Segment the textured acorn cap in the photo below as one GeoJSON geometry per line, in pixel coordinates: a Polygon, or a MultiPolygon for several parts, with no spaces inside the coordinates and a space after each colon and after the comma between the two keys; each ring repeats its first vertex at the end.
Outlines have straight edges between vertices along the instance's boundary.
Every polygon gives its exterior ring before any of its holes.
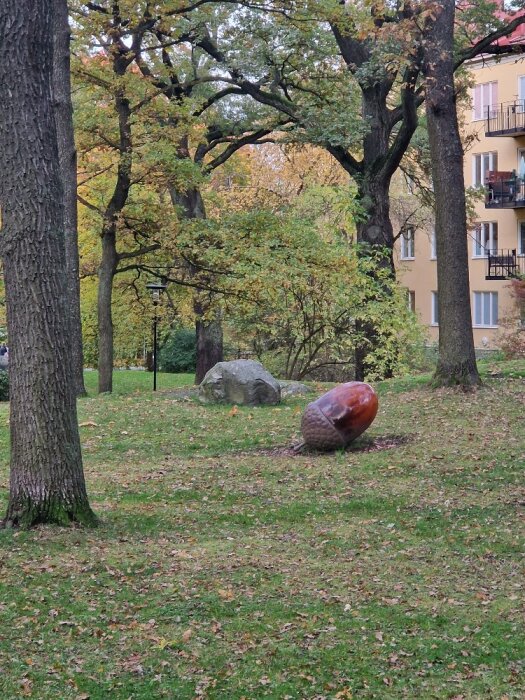
{"type": "Polygon", "coordinates": [[[301,430],[305,443],[309,446],[319,450],[336,449],[345,446],[345,442],[342,436],[321,411],[315,402],[308,404],[303,414],[301,424],[301,430]]]}

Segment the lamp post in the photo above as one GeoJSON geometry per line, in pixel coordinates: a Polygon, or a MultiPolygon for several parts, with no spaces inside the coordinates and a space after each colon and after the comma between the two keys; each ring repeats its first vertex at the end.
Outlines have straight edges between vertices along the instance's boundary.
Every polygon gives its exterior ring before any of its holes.
{"type": "Polygon", "coordinates": [[[153,329],[153,391],[157,391],[157,311],[157,306],[159,302],[160,296],[167,286],[165,283],[154,283],[156,282],[146,284],[146,288],[151,292],[154,308],[153,329]]]}

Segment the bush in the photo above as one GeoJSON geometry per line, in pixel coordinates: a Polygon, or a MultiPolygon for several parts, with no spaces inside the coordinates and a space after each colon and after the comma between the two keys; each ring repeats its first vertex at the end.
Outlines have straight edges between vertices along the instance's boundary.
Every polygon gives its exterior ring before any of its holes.
{"type": "Polygon", "coordinates": [[[171,333],[161,349],[159,355],[159,369],[164,372],[170,372],[174,373],[183,372],[194,372],[196,368],[196,338],[195,331],[187,329],[179,329],[171,333]]]}
{"type": "Polygon", "coordinates": [[[8,371],[4,370],[0,370],[0,401],[9,401],[9,380],[8,371]]]}

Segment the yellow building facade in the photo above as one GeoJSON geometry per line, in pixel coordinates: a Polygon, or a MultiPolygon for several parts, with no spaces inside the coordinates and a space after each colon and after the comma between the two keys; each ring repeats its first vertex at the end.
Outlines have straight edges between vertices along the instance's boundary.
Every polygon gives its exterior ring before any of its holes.
{"type": "MultiPolygon", "coordinates": [[[[502,320],[516,314],[515,305],[510,292],[509,280],[518,273],[525,274],[525,58],[506,56],[496,61],[490,57],[482,57],[468,64],[474,84],[471,93],[471,105],[461,119],[465,146],[464,168],[465,186],[479,188],[482,195],[475,205],[475,214],[468,233],[469,269],[474,339],[476,348],[496,349],[502,320]]],[[[430,340],[437,341],[439,329],[437,322],[437,280],[434,235],[432,227],[407,226],[396,246],[395,258],[399,281],[408,291],[409,302],[423,324],[428,327],[430,340]]]]}

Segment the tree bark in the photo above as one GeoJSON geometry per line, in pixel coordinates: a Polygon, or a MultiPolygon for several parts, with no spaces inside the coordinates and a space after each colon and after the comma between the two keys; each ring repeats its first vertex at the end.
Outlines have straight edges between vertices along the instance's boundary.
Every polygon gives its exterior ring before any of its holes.
{"type": "MultiPolygon", "coordinates": [[[[197,290],[193,299],[193,307],[195,316],[196,342],[196,364],[195,385],[200,384],[206,373],[218,362],[224,361],[222,321],[219,314],[211,320],[205,318],[212,302],[209,295],[197,290]]],[[[171,197],[173,204],[179,208],[179,212],[185,219],[206,219],[206,212],[201,193],[197,188],[190,188],[184,193],[171,188],[171,197]]],[[[190,270],[195,274],[196,270],[190,270]]]]}
{"type": "Polygon", "coordinates": [[[66,282],[67,310],[69,326],[69,337],[72,348],[72,378],[77,396],[85,396],[87,392],[84,385],[83,362],[82,329],[80,307],[80,288],[77,221],[77,160],[73,124],[73,110],[71,98],[70,61],[70,30],[69,26],[67,0],[53,0],[53,25],[54,47],[53,80],[54,105],[60,165],[64,195],[64,218],[66,265],[66,282]]]}
{"type": "Polygon", "coordinates": [[[426,94],[426,110],[436,206],[436,239],[438,296],[439,356],[433,382],[438,386],[458,385],[469,386],[480,384],[480,378],[477,370],[472,327],[469,280],[466,211],[463,166],[463,153],[457,118],[454,79],[453,36],[455,8],[455,0],[444,0],[436,9],[425,45],[424,67],[426,94]]]}
{"type": "MultiPolygon", "coordinates": [[[[116,247],[118,219],[128,200],[131,186],[131,175],[133,160],[133,151],[130,103],[122,87],[118,87],[115,94],[114,103],[119,125],[119,151],[116,182],[111,198],[104,213],[104,221],[101,235],[102,253],[98,276],[99,287],[97,304],[98,320],[98,389],[99,393],[112,392],[112,379],[114,350],[113,341],[112,300],[113,283],[119,259],[116,247]]],[[[123,78],[131,59],[122,52],[122,47],[115,47],[113,62],[113,72],[119,78],[123,78]]]]}
{"type": "Polygon", "coordinates": [[[52,92],[53,45],[52,30],[52,5],[45,0],[4,0],[0,17],[0,199],[2,206],[1,250],[4,267],[10,355],[10,395],[11,466],[9,501],[4,525],[28,527],[37,523],[80,523],[92,526],[97,522],[88,502],[84,479],[76,410],[76,398],[71,378],[71,346],[68,340],[69,328],[66,306],[63,193],[61,183],[52,92]]]}
{"type": "Polygon", "coordinates": [[[101,261],[98,272],[98,287],[97,308],[98,330],[98,393],[112,392],[113,363],[114,355],[114,330],[112,316],[112,298],[113,284],[118,262],[116,247],[116,236],[112,226],[108,226],[108,230],[104,230],[101,237],[102,249],[101,261]]]}

